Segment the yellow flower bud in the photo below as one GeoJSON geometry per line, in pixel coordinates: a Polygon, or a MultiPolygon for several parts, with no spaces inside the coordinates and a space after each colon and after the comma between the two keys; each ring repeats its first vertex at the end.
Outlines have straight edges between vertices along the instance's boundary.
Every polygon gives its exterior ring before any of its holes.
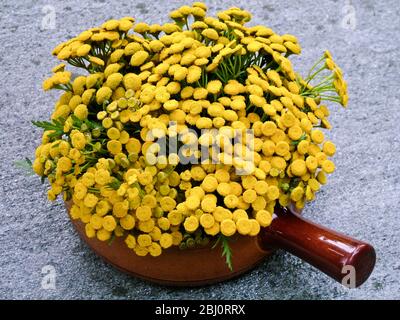
{"type": "Polygon", "coordinates": [[[132,230],[134,228],[135,224],[135,220],[133,216],[128,214],[127,214],[119,220],[119,222],[121,226],[124,230],[132,230]]]}
{"type": "Polygon", "coordinates": [[[133,25],[133,21],[129,21],[131,20],[124,18],[126,19],[121,19],[119,22],[118,30],[119,29],[121,31],[125,32],[129,31],[132,27],[133,25]]]}
{"type": "Polygon", "coordinates": [[[160,255],[161,255],[162,251],[161,246],[158,244],[154,242],[148,247],[148,250],[151,256],[156,257],[160,255]]]}
{"type": "Polygon", "coordinates": [[[96,100],[98,104],[102,104],[105,101],[110,99],[112,94],[112,90],[108,87],[103,87],[99,89],[96,94],[96,100]]]}
{"type": "MultiPolygon", "coordinates": [[[[186,79],[188,83],[193,83],[198,81],[201,77],[202,71],[200,67],[196,66],[192,66],[188,68],[187,73],[186,79]]],[[[203,88],[195,88],[198,89],[205,89],[203,88]]]]}
{"type": "Polygon", "coordinates": [[[301,176],[305,174],[307,171],[306,163],[304,160],[298,159],[294,161],[293,161],[290,167],[293,174],[297,176],[301,176]]]}
{"type": "Polygon", "coordinates": [[[226,219],[222,221],[220,226],[222,234],[229,237],[230,236],[234,235],[236,232],[236,225],[234,221],[229,219],[226,219]]]}
{"type": "Polygon", "coordinates": [[[184,223],[184,227],[187,232],[193,232],[197,230],[199,226],[199,222],[197,218],[195,216],[191,216],[187,218],[186,218],[184,223]]]}
{"type": "Polygon", "coordinates": [[[134,53],[131,58],[130,63],[133,66],[140,66],[146,61],[149,56],[149,53],[145,51],[141,50],[134,53]]]}
{"type": "Polygon", "coordinates": [[[333,162],[329,160],[325,160],[324,162],[323,160],[322,166],[322,170],[325,172],[329,174],[334,172],[335,168],[335,166],[333,162]]]}
{"type": "Polygon", "coordinates": [[[200,224],[205,228],[210,228],[215,224],[215,220],[213,216],[210,214],[202,214],[200,218],[200,224]]]}
{"type": "Polygon", "coordinates": [[[260,230],[260,225],[257,220],[253,219],[248,220],[251,222],[251,228],[252,226],[250,233],[247,235],[251,236],[255,236],[259,234],[260,230]]]}
{"type": "MultiPolygon", "coordinates": [[[[86,83],[86,77],[82,76],[80,76],[74,79],[72,87],[73,87],[74,94],[79,95],[81,95],[84,91],[84,87],[86,83]]],[[[62,73],[58,73],[55,75],[59,75],[62,73]]]]}
{"type": "Polygon", "coordinates": [[[96,236],[96,230],[91,226],[93,225],[87,224],[85,226],[85,233],[88,238],[92,238],[96,236]]]}
{"type": "Polygon", "coordinates": [[[333,156],[334,155],[336,151],[336,147],[335,146],[332,142],[328,141],[324,143],[323,147],[323,151],[326,155],[331,156],[333,156]]]}
{"type": "Polygon", "coordinates": [[[171,234],[167,233],[163,233],[161,236],[160,241],[160,246],[165,249],[166,249],[172,246],[173,242],[173,239],[171,234]]]}
{"type": "Polygon", "coordinates": [[[125,241],[124,241],[128,248],[132,249],[135,248],[136,244],[136,239],[133,235],[129,234],[125,239],[125,241]]]}
{"type": "Polygon", "coordinates": [[[279,190],[277,186],[269,186],[267,190],[267,195],[269,200],[270,198],[271,202],[273,200],[275,200],[279,198],[279,190]]]}
{"type": "Polygon", "coordinates": [[[313,130],[311,133],[311,137],[312,141],[318,144],[322,143],[324,139],[324,135],[322,131],[318,130],[313,130]]]}
{"type": "Polygon", "coordinates": [[[190,210],[194,210],[198,208],[200,205],[200,199],[196,196],[191,196],[187,198],[185,204],[186,202],[186,207],[190,210]]]}
{"type": "Polygon", "coordinates": [[[289,153],[290,149],[290,147],[288,143],[284,141],[280,141],[276,144],[275,149],[275,153],[281,156],[283,156],[289,153]]]}
{"type": "Polygon", "coordinates": [[[216,207],[216,198],[210,197],[205,197],[201,202],[201,209],[205,212],[211,213],[215,211],[216,207]]]}
{"type": "Polygon", "coordinates": [[[151,245],[152,244],[152,240],[150,236],[151,235],[146,234],[142,234],[137,237],[137,243],[142,247],[147,247],[151,245]]]}
{"type": "Polygon", "coordinates": [[[113,216],[107,215],[109,216],[105,216],[102,221],[102,227],[106,230],[110,232],[114,231],[117,225],[116,222],[115,218],[113,216]]]}
{"type": "Polygon", "coordinates": [[[217,189],[218,183],[217,179],[215,177],[211,176],[207,176],[203,181],[201,184],[201,187],[207,192],[213,192],[217,189]]]}
{"type": "Polygon", "coordinates": [[[290,196],[292,200],[296,202],[302,199],[304,194],[304,189],[301,187],[299,186],[295,188],[292,191],[290,196]]]}
{"type": "Polygon", "coordinates": [[[91,208],[95,207],[98,201],[98,199],[94,194],[90,194],[90,193],[86,195],[84,199],[84,205],[87,207],[91,208]]]}
{"type": "Polygon", "coordinates": [[[103,60],[97,57],[91,56],[89,58],[89,62],[90,62],[97,65],[102,66],[106,65],[105,64],[103,60]]]}
{"type": "Polygon", "coordinates": [[[74,113],[74,115],[81,120],[83,120],[87,118],[88,116],[88,110],[86,105],[84,104],[80,104],[75,108],[74,113]]]}
{"type": "Polygon", "coordinates": [[[219,36],[217,31],[213,29],[209,28],[208,28],[204,30],[203,30],[201,34],[205,37],[207,38],[215,41],[218,40],[219,36]]]}
{"type": "Polygon", "coordinates": [[[72,136],[71,134],[71,140],[73,147],[79,150],[83,149],[85,147],[86,143],[86,139],[83,133],[79,132],[75,132],[72,136]]]}
{"type": "Polygon", "coordinates": [[[256,219],[259,224],[263,227],[266,227],[270,225],[272,221],[272,214],[265,210],[261,210],[256,213],[256,219]]]}

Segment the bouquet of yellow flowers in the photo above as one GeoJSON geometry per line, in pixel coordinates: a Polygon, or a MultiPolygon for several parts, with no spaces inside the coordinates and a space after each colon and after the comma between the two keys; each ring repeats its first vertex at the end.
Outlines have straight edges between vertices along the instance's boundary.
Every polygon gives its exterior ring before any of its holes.
{"type": "MultiPolygon", "coordinates": [[[[205,245],[216,237],[226,246],[229,238],[237,233],[246,236],[255,236],[271,222],[275,206],[288,206],[291,201],[300,209],[313,198],[335,167],[329,158],[335,154],[335,145],[325,139],[322,129],[330,129],[329,111],[324,102],[336,102],[346,106],[348,98],[346,85],[341,71],[327,50],[304,78],[295,72],[289,59],[290,55],[300,54],[301,48],[295,36],[289,34],[279,35],[266,26],[246,26],[251,19],[251,13],[235,7],[218,13],[216,18],[207,16],[207,6],[197,1],[191,6],[184,6],[170,13],[171,22],[162,25],[137,22],[131,17],[107,21],[100,27],[90,29],[54,48],[53,55],[85,73],[80,76],[68,71],[64,62],[53,69],[51,77],[42,82],[44,90],[57,89],[64,91],[57,102],[50,121],[32,122],[44,130],[41,145],[36,149],[33,167],[36,174],[48,180],[51,186],[47,196],[53,201],[61,193],[65,201],[71,201],[70,217],[84,222],[87,237],[104,241],[123,236],[126,244],[137,255],[159,256],[163,249],[178,245],[182,249],[205,245]]],[[[229,261],[229,248],[223,251],[229,261]]]]}

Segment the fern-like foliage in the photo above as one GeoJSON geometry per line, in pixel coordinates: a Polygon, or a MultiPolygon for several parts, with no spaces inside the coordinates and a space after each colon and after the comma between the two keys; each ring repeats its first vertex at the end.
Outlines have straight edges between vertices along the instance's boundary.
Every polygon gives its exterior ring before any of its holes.
{"type": "Polygon", "coordinates": [[[47,136],[50,138],[57,138],[61,137],[64,133],[64,126],[65,120],[62,118],[58,118],[60,119],[55,119],[50,122],[48,121],[32,121],[32,124],[36,126],[37,127],[44,129],[44,131],[54,131],[47,136]]]}
{"type": "Polygon", "coordinates": [[[216,248],[219,243],[221,244],[222,254],[221,256],[224,257],[227,265],[230,270],[233,271],[232,258],[232,250],[229,244],[229,238],[221,234],[218,237],[217,241],[215,243],[212,248],[216,248]]]}

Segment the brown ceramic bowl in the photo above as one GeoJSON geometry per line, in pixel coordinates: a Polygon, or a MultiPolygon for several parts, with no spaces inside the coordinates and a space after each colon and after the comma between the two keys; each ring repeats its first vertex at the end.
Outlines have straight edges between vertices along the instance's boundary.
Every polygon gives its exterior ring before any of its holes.
{"type": "MultiPolygon", "coordinates": [[[[81,238],[101,257],[118,269],[133,276],[157,283],[178,286],[196,286],[210,284],[226,280],[237,276],[251,269],[268,256],[276,249],[283,249],[301,258],[336,280],[344,284],[359,286],[368,278],[374,268],[375,260],[375,252],[372,246],[344,235],[325,228],[306,220],[292,209],[281,208],[276,210],[273,221],[269,227],[263,228],[258,237],[250,237],[238,236],[230,243],[233,253],[232,262],[234,271],[230,271],[221,255],[221,250],[219,246],[213,249],[209,246],[201,248],[182,250],[175,247],[164,251],[160,256],[155,258],[150,256],[140,257],[135,254],[129,249],[121,238],[116,238],[110,245],[94,238],[90,239],[86,237],[83,224],[78,221],[72,221],[81,238]],[[347,275],[349,265],[354,267],[354,280],[347,283],[342,282],[343,277],[347,275]]],[[[70,202],[65,205],[70,210],[70,202]]]]}

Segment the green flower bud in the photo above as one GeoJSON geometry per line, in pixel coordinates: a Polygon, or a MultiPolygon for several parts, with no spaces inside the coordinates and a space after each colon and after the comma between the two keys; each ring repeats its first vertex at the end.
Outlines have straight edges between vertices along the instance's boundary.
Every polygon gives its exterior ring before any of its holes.
{"type": "Polygon", "coordinates": [[[131,163],[135,163],[138,159],[139,158],[137,154],[131,153],[128,155],[128,159],[131,163]]]}
{"type": "Polygon", "coordinates": [[[160,207],[156,207],[153,212],[155,218],[159,218],[163,217],[164,213],[162,209],[160,207]]]}
{"type": "Polygon", "coordinates": [[[190,238],[186,240],[186,246],[189,248],[194,248],[196,244],[195,240],[192,238],[190,238]]]}
{"type": "Polygon", "coordinates": [[[91,135],[95,138],[98,138],[101,134],[101,129],[99,128],[94,128],[91,133],[93,134],[91,135]]]}
{"type": "Polygon", "coordinates": [[[89,128],[87,124],[85,123],[84,122],[81,126],[81,131],[84,132],[89,130],[89,128]]]}

